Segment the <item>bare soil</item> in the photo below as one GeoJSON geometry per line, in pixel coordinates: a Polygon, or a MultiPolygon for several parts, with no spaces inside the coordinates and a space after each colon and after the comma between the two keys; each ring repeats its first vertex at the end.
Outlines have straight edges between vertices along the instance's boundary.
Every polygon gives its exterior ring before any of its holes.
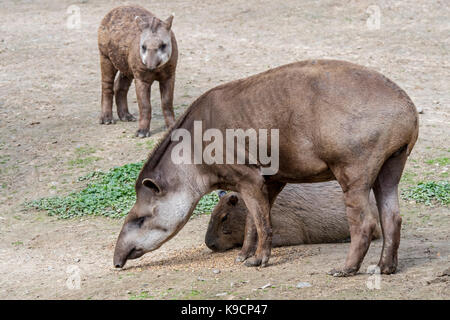
{"type": "MultiPolygon", "coordinates": [[[[123,221],[97,217],[62,220],[42,213],[23,209],[25,201],[53,195],[62,195],[84,187],[76,178],[90,172],[144,159],[151,143],[158,139],[164,129],[158,86],[154,85],[152,94],[153,116],[151,125],[152,137],[144,140],[133,137],[138,125],[131,122],[105,126],[97,123],[100,110],[100,75],[96,31],[103,16],[112,8],[129,1],[22,1],[4,0],[0,12],[0,298],[27,299],[239,299],[450,299],[449,276],[442,275],[449,267],[449,251],[450,209],[442,206],[428,207],[405,201],[401,202],[403,221],[398,273],[381,277],[379,289],[369,289],[377,281],[365,273],[369,265],[378,263],[382,241],[373,242],[359,274],[349,278],[336,278],[326,275],[326,271],[343,264],[349,244],[304,245],[274,249],[269,268],[256,269],[233,263],[237,250],[217,254],[209,252],[203,241],[209,216],[194,217],[178,235],[158,250],[128,263],[122,271],[112,267],[113,247],[123,221]],[[81,25],[79,29],[67,29],[68,7],[74,4],[80,8],[81,25]],[[297,282],[309,282],[312,287],[296,288],[297,282]],[[78,274],[81,281],[78,289],[76,282],[78,274]]],[[[405,187],[421,180],[448,180],[448,165],[431,164],[426,161],[450,156],[450,105],[449,24],[450,8],[446,1],[376,1],[381,11],[381,29],[370,31],[366,24],[369,15],[366,10],[374,1],[244,1],[151,1],[136,1],[162,18],[175,13],[173,29],[177,37],[180,53],[175,94],[176,114],[180,114],[200,94],[219,84],[298,60],[317,58],[335,58],[362,64],[380,71],[404,88],[424,114],[420,115],[420,137],[407,165],[401,187],[405,187]]],[[[137,114],[134,86],[130,89],[129,100],[132,113],[137,114]]]]}

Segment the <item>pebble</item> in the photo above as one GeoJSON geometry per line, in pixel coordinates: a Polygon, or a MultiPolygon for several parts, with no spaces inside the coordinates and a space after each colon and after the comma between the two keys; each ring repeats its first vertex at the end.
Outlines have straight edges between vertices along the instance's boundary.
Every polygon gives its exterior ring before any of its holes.
{"type": "Polygon", "coordinates": [[[81,261],[81,259],[80,258],[76,258],[75,261],[76,263],[77,261],[77,263],[81,261]]]}
{"type": "Polygon", "coordinates": [[[270,283],[268,283],[260,287],[258,288],[260,289],[265,289],[273,285],[270,283]]]}
{"type": "Polygon", "coordinates": [[[219,274],[221,271],[217,269],[213,269],[213,271],[211,271],[215,274],[219,274]]]}
{"type": "Polygon", "coordinates": [[[227,295],[227,292],[222,292],[224,293],[219,293],[214,296],[220,297],[218,296],[223,296],[227,295]]]}
{"type": "Polygon", "coordinates": [[[302,288],[311,287],[312,285],[308,282],[300,282],[295,286],[298,288],[302,288]]]}

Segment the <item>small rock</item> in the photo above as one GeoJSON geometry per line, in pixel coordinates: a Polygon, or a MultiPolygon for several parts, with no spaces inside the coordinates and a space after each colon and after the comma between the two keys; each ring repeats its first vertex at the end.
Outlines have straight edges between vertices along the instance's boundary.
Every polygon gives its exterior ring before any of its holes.
{"type": "Polygon", "coordinates": [[[198,277],[197,280],[200,281],[205,281],[207,280],[201,277],[198,277]]]}
{"type": "Polygon", "coordinates": [[[421,107],[417,107],[417,110],[419,114],[423,114],[424,112],[423,108],[421,107]]]}
{"type": "Polygon", "coordinates": [[[311,287],[312,285],[308,282],[300,282],[295,286],[298,288],[302,288],[311,287]]]}
{"type": "Polygon", "coordinates": [[[221,271],[217,269],[213,269],[212,272],[215,274],[219,274],[221,271]]]}
{"type": "Polygon", "coordinates": [[[76,258],[75,261],[76,263],[77,261],[77,263],[81,261],[81,259],[80,258],[76,258]]]}
{"type": "Polygon", "coordinates": [[[260,289],[265,289],[273,285],[270,283],[268,283],[260,287],[258,288],[260,289]]]}
{"type": "Polygon", "coordinates": [[[218,296],[223,296],[227,295],[227,292],[221,292],[223,293],[219,293],[214,296],[220,297],[218,296]]]}

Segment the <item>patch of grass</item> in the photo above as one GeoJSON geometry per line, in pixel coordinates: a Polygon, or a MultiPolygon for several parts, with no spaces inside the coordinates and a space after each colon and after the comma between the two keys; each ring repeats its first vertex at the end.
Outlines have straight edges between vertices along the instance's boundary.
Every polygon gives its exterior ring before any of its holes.
{"type": "Polygon", "coordinates": [[[113,168],[106,173],[99,171],[93,172],[78,179],[80,181],[89,181],[86,187],[80,191],[72,193],[64,197],[56,196],[57,197],[44,198],[30,202],[26,205],[41,210],[46,210],[50,216],[58,216],[62,218],[67,218],[88,215],[101,215],[111,217],[120,217],[125,215],[135,202],[135,194],[134,185],[138,174],[143,164],[142,162],[127,164],[123,166],[113,168]]]}
{"type": "Polygon", "coordinates": [[[74,167],[83,168],[87,166],[88,165],[92,164],[92,163],[101,159],[100,157],[87,157],[85,158],[78,158],[70,160],[67,162],[69,166],[74,167]]]}
{"type": "Polygon", "coordinates": [[[141,300],[151,299],[155,298],[148,293],[150,292],[144,291],[143,291],[139,294],[131,294],[129,298],[129,300],[141,300]]]}
{"type": "Polygon", "coordinates": [[[77,147],[75,150],[75,155],[76,155],[75,159],[72,159],[67,162],[68,165],[72,167],[84,168],[88,165],[92,164],[92,163],[101,159],[100,157],[90,156],[88,156],[94,153],[95,153],[96,149],[92,147],[88,146],[83,146],[85,147],[77,147]]]}
{"type": "Polygon", "coordinates": [[[158,141],[153,139],[147,139],[146,142],[147,147],[151,150],[152,150],[158,141]]]}
{"type": "MultiPolygon", "coordinates": [[[[71,193],[66,196],[59,196],[40,199],[26,203],[27,207],[44,210],[50,215],[65,218],[77,217],[87,215],[100,215],[115,218],[119,218],[125,216],[134,204],[136,199],[135,188],[135,182],[143,165],[143,161],[135,163],[132,163],[112,168],[107,172],[96,171],[89,174],[78,179],[80,181],[87,181],[88,183],[86,187],[80,191],[71,193]]],[[[217,193],[213,192],[204,196],[200,201],[194,211],[194,214],[206,214],[210,213],[219,200],[217,193]]]]}
{"type": "Polygon", "coordinates": [[[421,182],[415,186],[410,187],[404,190],[401,195],[403,199],[408,200],[413,200],[417,203],[422,203],[429,206],[437,204],[448,206],[450,203],[450,182],[446,181],[430,181],[428,182],[421,182]]]}
{"type": "Polygon", "coordinates": [[[192,289],[189,291],[184,293],[184,295],[183,299],[192,298],[197,298],[203,293],[200,290],[192,289]]]}
{"type": "Polygon", "coordinates": [[[216,192],[212,192],[208,194],[202,197],[202,198],[197,205],[195,210],[193,214],[211,214],[212,211],[214,207],[215,207],[219,200],[219,198],[216,192]]]}
{"type": "Polygon", "coordinates": [[[10,159],[10,155],[0,155],[0,164],[2,164],[2,165],[7,163],[10,159]]]}
{"type": "Polygon", "coordinates": [[[401,182],[408,184],[412,184],[414,183],[414,179],[417,175],[416,173],[408,171],[404,171],[402,176],[401,178],[401,182]]]}
{"type": "Polygon", "coordinates": [[[441,157],[439,158],[431,159],[424,162],[431,165],[436,164],[438,164],[440,166],[445,166],[450,165],[450,158],[446,157],[441,157]]]}
{"type": "Polygon", "coordinates": [[[95,153],[95,148],[88,146],[84,146],[86,147],[77,147],[75,150],[75,154],[78,156],[84,156],[89,155],[95,153]]]}

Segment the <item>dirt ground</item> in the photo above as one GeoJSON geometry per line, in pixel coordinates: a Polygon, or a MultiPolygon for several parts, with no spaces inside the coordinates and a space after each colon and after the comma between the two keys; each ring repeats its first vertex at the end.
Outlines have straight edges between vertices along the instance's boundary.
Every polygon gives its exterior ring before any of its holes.
{"type": "MultiPolygon", "coordinates": [[[[237,250],[216,254],[210,253],[203,241],[209,216],[194,217],[178,235],[160,249],[128,263],[123,270],[115,270],[112,265],[113,247],[123,221],[96,217],[61,220],[43,213],[23,209],[24,201],[57,194],[61,195],[83,187],[77,178],[96,169],[106,170],[114,166],[145,159],[150,141],[156,140],[164,129],[157,84],[153,86],[152,99],[153,106],[152,137],[144,140],[133,137],[138,123],[122,123],[103,127],[96,122],[100,111],[100,80],[96,35],[98,24],[108,10],[129,1],[20,1],[4,0],[0,7],[0,298],[29,299],[248,299],[450,299],[448,276],[440,276],[449,266],[450,211],[448,207],[428,207],[405,201],[401,202],[403,222],[397,274],[374,279],[365,273],[369,265],[378,263],[382,241],[373,242],[359,274],[349,278],[336,278],[326,275],[327,271],[343,264],[349,244],[306,245],[274,249],[269,268],[255,269],[233,263],[237,250]],[[75,4],[80,10],[80,29],[67,28],[68,7],[75,4]],[[308,282],[311,287],[297,288],[298,282],[308,282]],[[370,284],[379,284],[379,289],[370,289],[370,284]],[[80,154],[80,146],[89,152],[80,154]]],[[[449,58],[450,8],[447,1],[412,0],[408,1],[293,1],[216,1],[178,1],[136,1],[163,18],[175,12],[173,28],[178,40],[180,54],[175,93],[176,114],[180,114],[200,94],[219,84],[293,61],[314,58],[337,58],[369,66],[383,73],[401,86],[424,112],[420,117],[420,136],[405,171],[401,187],[416,183],[422,179],[443,180],[448,167],[425,163],[429,160],[450,155],[450,71],[449,58]],[[366,23],[370,14],[365,11],[372,5],[379,5],[381,16],[380,28],[373,30],[366,23]]],[[[132,113],[138,114],[133,86],[128,97],[132,113]]]]}

